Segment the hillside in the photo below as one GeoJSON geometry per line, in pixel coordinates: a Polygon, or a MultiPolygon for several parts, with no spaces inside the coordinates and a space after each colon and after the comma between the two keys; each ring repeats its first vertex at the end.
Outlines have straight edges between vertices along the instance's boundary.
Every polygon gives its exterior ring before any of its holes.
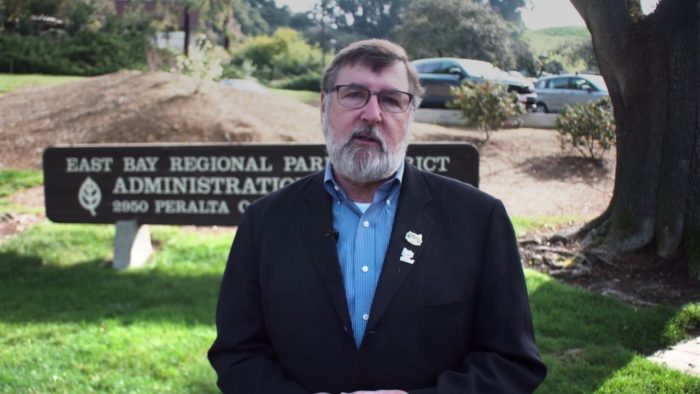
{"type": "Polygon", "coordinates": [[[590,40],[590,35],[586,27],[580,26],[570,26],[568,27],[556,27],[534,30],[528,30],[524,32],[523,37],[525,41],[529,43],[532,51],[536,57],[543,53],[551,51],[565,44],[590,40]]]}

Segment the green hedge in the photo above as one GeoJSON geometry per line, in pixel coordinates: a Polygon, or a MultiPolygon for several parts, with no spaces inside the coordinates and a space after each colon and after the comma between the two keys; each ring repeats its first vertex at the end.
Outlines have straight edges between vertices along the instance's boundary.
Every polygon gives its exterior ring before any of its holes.
{"type": "Polygon", "coordinates": [[[23,36],[11,34],[0,34],[0,72],[53,74],[58,75],[97,75],[114,72],[123,69],[143,69],[147,66],[146,51],[148,43],[146,39],[136,34],[117,35],[100,32],[81,32],[71,36],[63,34],[54,35],[48,34],[40,36],[23,36]]]}
{"type": "Polygon", "coordinates": [[[304,74],[274,81],[271,85],[276,88],[293,90],[320,91],[322,75],[317,72],[309,72],[304,74]]]}

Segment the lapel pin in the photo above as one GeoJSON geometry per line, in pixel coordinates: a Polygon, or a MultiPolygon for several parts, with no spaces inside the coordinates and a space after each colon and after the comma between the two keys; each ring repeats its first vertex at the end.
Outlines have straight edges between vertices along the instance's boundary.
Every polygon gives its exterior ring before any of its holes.
{"type": "Polygon", "coordinates": [[[415,246],[420,246],[422,243],[422,234],[418,234],[411,231],[408,231],[405,237],[406,241],[415,246]]]}
{"type": "Polygon", "coordinates": [[[401,261],[410,264],[414,264],[414,258],[413,260],[414,252],[404,247],[401,253],[400,260],[401,261]]]}

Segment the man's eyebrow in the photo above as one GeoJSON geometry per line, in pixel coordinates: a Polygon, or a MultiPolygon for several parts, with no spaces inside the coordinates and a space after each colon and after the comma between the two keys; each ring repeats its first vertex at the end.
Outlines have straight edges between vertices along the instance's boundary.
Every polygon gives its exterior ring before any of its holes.
{"type": "MultiPolygon", "coordinates": [[[[375,91],[378,92],[385,92],[387,91],[396,92],[409,93],[401,89],[395,88],[391,87],[393,88],[386,88],[375,91]]],[[[360,87],[368,90],[374,92],[374,91],[370,89],[366,86],[362,84],[356,83],[348,83],[346,84],[341,84],[341,86],[343,85],[345,86],[360,87]]]]}

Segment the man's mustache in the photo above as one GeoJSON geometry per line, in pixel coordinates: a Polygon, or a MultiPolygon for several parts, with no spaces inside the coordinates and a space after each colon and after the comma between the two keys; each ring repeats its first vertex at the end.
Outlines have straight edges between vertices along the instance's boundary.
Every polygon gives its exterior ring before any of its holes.
{"type": "Polygon", "coordinates": [[[345,145],[349,146],[354,138],[359,137],[370,139],[379,143],[382,152],[386,152],[386,143],[383,136],[380,132],[378,127],[374,126],[366,125],[362,125],[353,130],[353,131],[345,145]]]}

